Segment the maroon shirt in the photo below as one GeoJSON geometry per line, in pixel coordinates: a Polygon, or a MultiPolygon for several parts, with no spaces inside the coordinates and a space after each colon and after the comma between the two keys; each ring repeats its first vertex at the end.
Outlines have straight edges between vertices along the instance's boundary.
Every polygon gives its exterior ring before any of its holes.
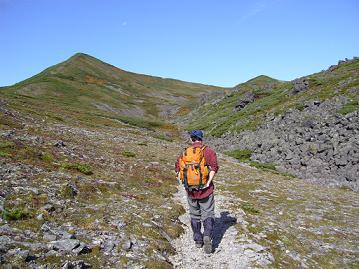
{"type": "MultiPolygon", "coordinates": [[[[219,168],[217,158],[215,151],[208,147],[207,146],[204,150],[204,157],[207,165],[211,167],[209,168],[217,173],[219,168]]],[[[212,181],[208,188],[196,191],[191,191],[191,192],[187,190],[188,195],[193,199],[202,199],[206,198],[212,194],[214,190],[214,186],[213,181],[212,181]]],[[[179,172],[179,160],[182,155],[180,155],[177,159],[176,163],[175,164],[175,169],[176,173],[179,172]]],[[[203,146],[202,142],[195,142],[191,145],[194,147],[201,147],[203,146]]]]}

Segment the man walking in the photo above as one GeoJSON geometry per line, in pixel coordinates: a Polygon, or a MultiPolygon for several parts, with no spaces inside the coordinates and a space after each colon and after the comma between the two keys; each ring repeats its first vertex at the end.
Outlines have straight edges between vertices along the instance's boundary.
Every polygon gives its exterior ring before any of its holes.
{"type": "Polygon", "coordinates": [[[195,130],[190,133],[190,137],[192,145],[185,149],[185,150],[178,158],[175,165],[175,170],[177,175],[181,180],[187,192],[187,197],[191,220],[191,225],[193,232],[193,237],[196,246],[200,248],[204,245],[204,251],[208,254],[212,252],[212,242],[214,226],[214,188],[213,179],[219,168],[215,151],[203,144],[203,132],[199,130],[195,130]],[[201,232],[201,225],[203,221],[204,233],[201,232]]]}

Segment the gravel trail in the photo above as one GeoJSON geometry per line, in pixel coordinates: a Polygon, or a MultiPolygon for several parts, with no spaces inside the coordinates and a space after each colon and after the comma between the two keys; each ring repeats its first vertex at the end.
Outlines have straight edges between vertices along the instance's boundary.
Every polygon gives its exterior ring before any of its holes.
{"type": "Polygon", "coordinates": [[[186,198],[186,194],[182,187],[179,187],[179,190],[175,197],[186,209],[186,213],[179,218],[184,225],[185,233],[173,242],[173,246],[175,247],[177,254],[171,257],[170,260],[175,268],[187,269],[200,268],[206,269],[213,268],[229,269],[250,268],[264,268],[271,263],[273,256],[267,252],[267,249],[253,242],[244,235],[239,235],[235,225],[246,225],[243,212],[231,212],[228,206],[231,202],[232,198],[223,195],[216,191],[215,196],[216,209],[215,210],[215,227],[213,243],[214,249],[213,253],[209,255],[204,253],[203,249],[196,248],[192,236],[192,231],[190,225],[190,218],[188,214],[188,208],[186,198]]]}

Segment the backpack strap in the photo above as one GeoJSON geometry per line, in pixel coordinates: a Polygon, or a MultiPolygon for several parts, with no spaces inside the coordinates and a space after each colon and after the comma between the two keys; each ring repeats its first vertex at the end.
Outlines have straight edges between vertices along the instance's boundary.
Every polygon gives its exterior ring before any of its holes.
{"type": "Polygon", "coordinates": [[[201,189],[202,189],[204,185],[203,184],[203,176],[201,168],[199,167],[200,178],[199,187],[201,189]]]}
{"type": "Polygon", "coordinates": [[[204,185],[203,184],[203,175],[202,171],[200,167],[200,163],[201,163],[204,157],[204,151],[206,147],[206,145],[205,145],[203,146],[202,146],[200,150],[202,151],[202,157],[199,163],[199,169],[200,177],[199,188],[202,189],[204,185]]]}
{"type": "Polygon", "coordinates": [[[202,157],[200,161],[201,162],[204,157],[204,151],[207,146],[205,145],[201,147],[201,150],[203,153],[202,157]]]}
{"type": "Polygon", "coordinates": [[[189,186],[188,186],[187,171],[187,167],[185,167],[183,172],[184,180],[183,179],[183,184],[186,190],[188,190],[189,186]]]}

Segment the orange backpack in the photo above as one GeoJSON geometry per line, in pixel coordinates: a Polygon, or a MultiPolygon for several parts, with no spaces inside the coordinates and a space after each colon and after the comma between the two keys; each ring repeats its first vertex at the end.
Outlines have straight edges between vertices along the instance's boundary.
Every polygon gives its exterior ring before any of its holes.
{"type": "Polygon", "coordinates": [[[189,187],[197,187],[201,188],[207,183],[209,172],[209,170],[204,157],[204,150],[206,146],[200,147],[202,148],[196,147],[191,146],[186,148],[179,160],[180,178],[186,189],[189,187]]]}

